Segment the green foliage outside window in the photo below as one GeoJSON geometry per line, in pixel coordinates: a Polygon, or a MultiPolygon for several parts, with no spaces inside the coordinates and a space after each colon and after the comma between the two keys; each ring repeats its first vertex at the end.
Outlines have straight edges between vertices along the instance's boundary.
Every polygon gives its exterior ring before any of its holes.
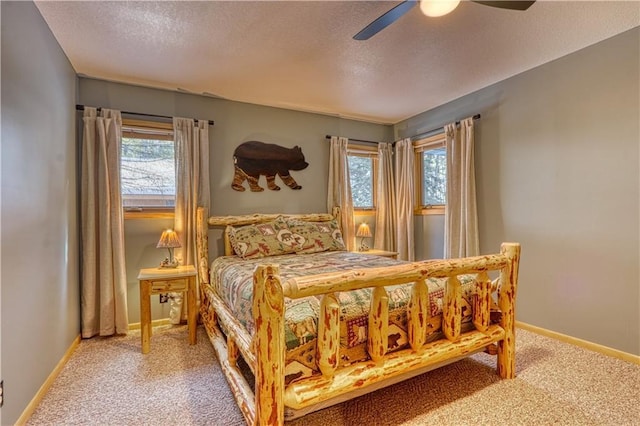
{"type": "Polygon", "coordinates": [[[422,152],[423,189],[422,202],[424,206],[446,205],[446,152],[445,148],[429,149],[422,152]]]}
{"type": "Polygon", "coordinates": [[[373,177],[374,173],[373,168],[373,161],[370,157],[353,155],[349,155],[348,158],[350,181],[354,208],[359,209],[370,209],[374,208],[374,190],[373,177]]]}

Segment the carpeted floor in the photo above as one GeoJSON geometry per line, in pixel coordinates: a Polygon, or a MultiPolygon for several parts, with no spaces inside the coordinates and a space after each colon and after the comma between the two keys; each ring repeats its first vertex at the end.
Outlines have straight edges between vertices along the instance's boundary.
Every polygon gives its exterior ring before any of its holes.
{"type": "MultiPolygon", "coordinates": [[[[365,425],[640,425],[640,366],[602,355],[519,329],[517,333],[517,379],[501,381],[495,373],[495,357],[480,354],[409,380],[290,422],[291,426],[365,425]]],[[[244,425],[244,420],[234,401],[203,328],[198,328],[198,345],[188,346],[186,326],[154,328],[150,353],[142,356],[139,332],[132,332],[127,336],[88,339],[81,343],[27,424],[40,425],[244,425]]]]}

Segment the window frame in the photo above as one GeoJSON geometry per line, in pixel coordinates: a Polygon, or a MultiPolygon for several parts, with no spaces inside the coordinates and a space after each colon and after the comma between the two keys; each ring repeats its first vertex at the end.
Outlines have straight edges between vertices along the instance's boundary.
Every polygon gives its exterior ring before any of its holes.
{"type": "MultiPolygon", "coordinates": [[[[174,156],[175,154],[175,142],[173,124],[169,123],[141,120],[129,119],[122,118],[122,122],[121,137],[139,138],[152,135],[154,140],[169,140],[174,141],[174,156]]],[[[124,201],[122,206],[124,219],[174,219],[175,215],[175,207],[124,207],[124,201]]]]}
{"type": "Polygon", "coordinates": [[[446,148],[446,134],[443,132],[414,141],[413,144],[415,163],[414,171],[415,181],[415,202],[414,215],[445,215],[446,204],[430,205],[425,205],[422,198],[424,182],[423,177],[423,160],[422,156],[423,152],[435,149],[446,148]]]}
{"type": "MultiPolygon", "coordinates": [[[[361,145],[347,146],[347,156],[362,157],[371,159],[372,169],[372,195],[373,207],[356,207],[354,204],[354,214],[363,215],[375,213],[377,208],[378,163],[379,159],[377,146],[361,145]]],[[[349,171],[350,175],[350,181],[351,179],[351,171],[349,171]]]]}

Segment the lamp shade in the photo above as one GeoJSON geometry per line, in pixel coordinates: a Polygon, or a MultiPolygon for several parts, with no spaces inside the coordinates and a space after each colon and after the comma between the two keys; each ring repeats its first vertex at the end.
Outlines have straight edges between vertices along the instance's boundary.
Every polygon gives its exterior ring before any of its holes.
{"type": "Polygon", "coordinates": [[[369,227],[367,223],[363,223],[359,225],[356,235],[358,237],[371,237],[372,235],[369,227]]]}
{"type": "Polygon", "coordinates": [[[157,248],[177,248],[182,246],[176,232],[172,229],[168,229],[163,232],[157,245],[157,248]]]}

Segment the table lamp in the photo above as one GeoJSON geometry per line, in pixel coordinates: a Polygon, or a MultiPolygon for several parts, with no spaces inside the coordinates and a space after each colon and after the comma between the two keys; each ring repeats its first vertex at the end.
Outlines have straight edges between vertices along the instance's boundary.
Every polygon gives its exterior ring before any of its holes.
{"type": "Polygon", "coordinates": [[[181,244],[176,232],[172,229],[168,229],[163,232],[157,245],[157,248],[167,248],[169,252],[169,257],[161,262],[160,267],[169,268],[175,268],[178,266],[178,262],[174,259],[173,254],[173,249],[181,247],[181,244]]]}
{"type": "Polygon", "coordinates": [[[364,244],[364,239],[367,238],[372,237],[372,235],[369,227],[367,223],[363,223],[359,225],[356,235],[357,237],[361,237],[361,244],[359,250],[361,251],[365,251],[369,250],[369,247],[364,244]]]}

